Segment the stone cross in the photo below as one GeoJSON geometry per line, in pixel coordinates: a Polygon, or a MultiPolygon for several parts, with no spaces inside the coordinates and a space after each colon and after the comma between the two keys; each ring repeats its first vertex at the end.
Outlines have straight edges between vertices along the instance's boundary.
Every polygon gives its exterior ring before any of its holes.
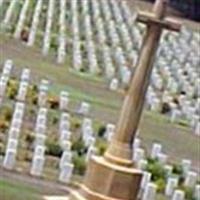
{"type": "Polygon", "coordinates": [[[105,155],[106,158],[116,163],[120,164],[132,165],[132,151],[131,147],[138,127],[142,112],[145,99],[145,97],[150,80],[154,60],[155,56],[163,29],[168,29],[174,31],[179,31],[181,27],[181,24],[172,19],[165,17],[167,8],[167,0],[157,0],[153,8],[153,12],[151,13],[141,12],[137,17],[137,21],[138,21],[147,25],[147,29],[144,38],[142,47],[138,61],[136,70],[133,78],[130,85],[129,90],[124,102],[115,135],[105,155]]]}
{"type": "Polygon", "coordinates": [[[84,183],[81,187],[80,192],[72,192],[70,200],[80,200],[84,199],[91,200],[97,199],[106,200],[110,199],[131,200],[136,200],[138,195],[142,174],[141,170],[137,170],[134,164],[132,157],[133,152],[132,149],[133,143],[137,132],[138,126],[140,120],[146,93],[150,78],[153,65],[154,57],[156,53],[163,28],[166,28],[177,31],[180,29],[180,24],[176,23],[172,20],[165,18],[167,4],[166,0],[157,0],[152,13],[143,13],[138,16],[138,21],[147,24],[147,30],[134,76],[131,82],[127,97],[126,96],[117,127],[116,132],[104,157],[94,156],[89,161],[84,183]]]}

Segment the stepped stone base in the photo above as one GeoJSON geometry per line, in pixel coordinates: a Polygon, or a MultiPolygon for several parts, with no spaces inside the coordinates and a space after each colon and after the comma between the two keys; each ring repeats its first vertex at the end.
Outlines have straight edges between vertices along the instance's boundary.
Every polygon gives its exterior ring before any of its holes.
{"type": "Polygon", "coordinates": [[[86,173],[84,185],[82,185],[80,191],[71,193],[70,200],[136,200],[142,176],[142,172],[131,167],[117,165],[110,162],[103,157],[99,157],[95,156],[90,161],[88,167],[87,173],[86,173]]]}

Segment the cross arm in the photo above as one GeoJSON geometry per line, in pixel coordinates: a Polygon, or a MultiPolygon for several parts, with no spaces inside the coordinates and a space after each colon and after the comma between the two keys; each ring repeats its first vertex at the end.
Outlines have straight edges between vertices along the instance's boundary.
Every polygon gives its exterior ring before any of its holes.
{"type": "Polygon", "coordinates": [[[146,25],[151,24],[157,24],[157,25],[162,27],[160,28],[164,28],[174,31],[178,31],[176,32],[180,31],[181,27],[181,23],[178,21],[172,18],[168,17],[166,17],[162,19],[156,18],[157,17],[153,14],[155,13],[143,12],[139,12],[136,18],[136,21],[146,24],[146,25]]]}

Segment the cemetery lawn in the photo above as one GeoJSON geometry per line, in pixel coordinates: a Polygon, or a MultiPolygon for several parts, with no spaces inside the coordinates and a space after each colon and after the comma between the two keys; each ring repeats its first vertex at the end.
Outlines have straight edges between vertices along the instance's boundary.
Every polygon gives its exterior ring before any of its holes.
{"type": "Polygon", "coordinates": [[[18,182],[12,182],[4,179],[0,179],[0,199],[5,200],[42,200],[42,196],[41,198],[40,193],[37,189],[31,187],[30,185],[26,185],[22,183],[18,182]]]}
{"type": "MultiPolygon", "coordinates": [[[[32,188],[30,184],[29,185],[18,182],[9,181],[4,179],[0,179],[0,199],[5,200],[42,200],[42,196],[41,192],[37,189],[36,188],[32,188]]],[[[161,195],[158,195],[156,200],[166,200],[166,198],[161,195]]]]}
{"type": "MultiPolygon", "coordinates": [[[[11,36],[6,36],[0,33],[0,63],[2,64],[5,60],[9,58],[13,60],[15,67],[15,72],[17,77],[20,77],[21,70],[25,67],[29,67],[31,70],[31,78],[33,83],[38,83],[43,78],[48,78],[52,84],[50,87],[50,96],[59,95],[59,91],[64,90],[68,91],[70,94],[70,105],[73,109],[82,101],[88,101],[91,105],[91,113],[89,117],[91,118],[100,125],[108,123],[116,123],[117,121],[124,94],[120,92],[113,92],[107,89],[106,81],[99,77],[94,77],[90,75],[76,72],[71,69],[67,70],[72,67],[68,61],[62,65],[57,65],[54,60],[56,59],[51,55],[45,58],[41,54],[41,49],[36,47],[28,48],[19,41],[14,40],[11,36]]],[[[200,150],[200,139],[192,134],[192,130],[186,127],[184,122],[177,124],[171,124],[166,116],[160,115],[161,114],[145,111],[140,124],[140,136],[142,138],[145,149],[150,149],[152,143],[156,141],[162,143],[165,152],[174,160],[178,162],[183,158],[191,159],[194,165],[198,169],[200,162],[197,156],[200,150]]]]}

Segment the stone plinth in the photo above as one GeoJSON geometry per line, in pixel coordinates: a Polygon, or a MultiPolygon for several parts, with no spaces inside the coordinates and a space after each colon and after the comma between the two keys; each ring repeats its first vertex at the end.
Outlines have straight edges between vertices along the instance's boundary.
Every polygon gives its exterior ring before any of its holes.
{"type": "Polygon", "coordinates": [[[82,199],[89,200],[135,200],[140,186],[140,182],[142,177],[141,171],[134,169],[133,166],[129,167],[117,165],[110,162],[103,157],[94,156],[90,161],[87,172],[85,178],[84,184],[81,188],[79,192],[75,192],[71,194],[70,200],[84,200],[82,199]]]}

